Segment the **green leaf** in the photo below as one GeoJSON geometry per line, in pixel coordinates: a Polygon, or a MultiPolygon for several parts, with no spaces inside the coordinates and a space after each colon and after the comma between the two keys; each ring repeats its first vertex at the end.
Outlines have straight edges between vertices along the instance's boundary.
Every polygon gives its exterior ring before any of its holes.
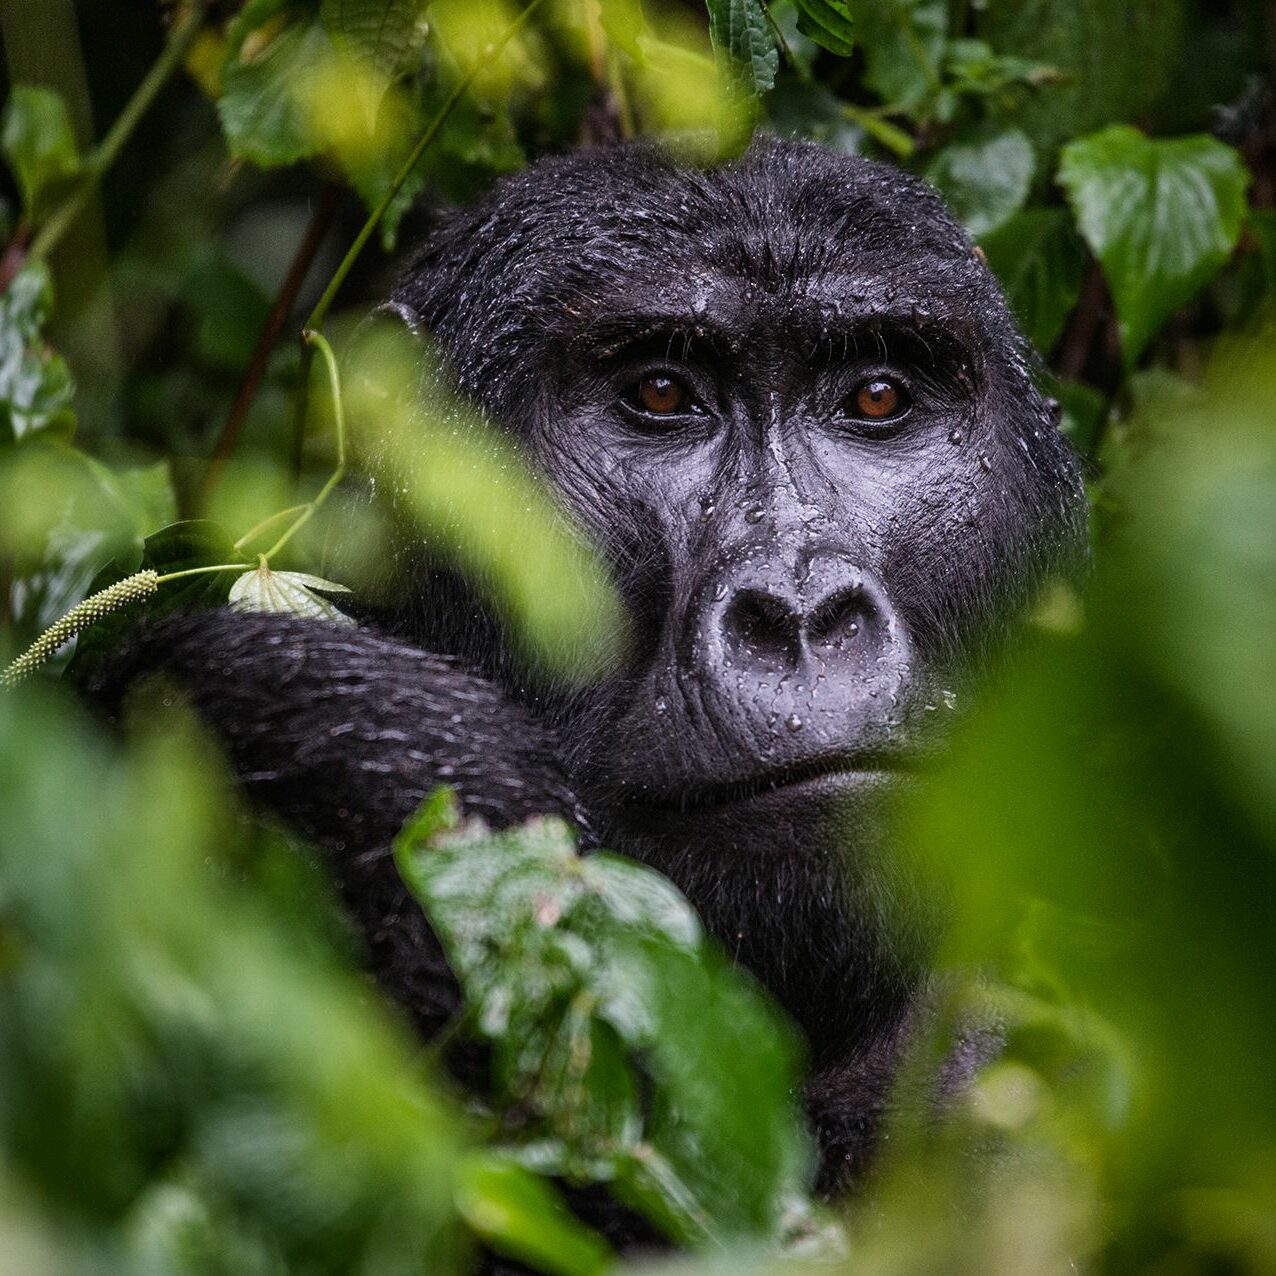
{"type": "MultiPolygon", "coordinates": [[[[117,559],[101,571],[88,588],[93,593],[143,568],[152,568],[162,575],[196,568],[234,562],[239,556],[227,534],[219,525],[208,520],[184,520],[162,528],[144,539],[139,559],[117,559]]],[[[163,584],[158,595],[146,605],[146,614],[158,616],[176,611],[209,609],[227,603],[230,585],[236,578],[235,568],[222,572],[195,575],[163,584]]],[[[67,670],[78,679],[91,677],[126,630],[138,620],[139,611],[136,605],[105,617],[79,636],[75,654],[67,670]]]]}
{"type": "Polygon", "coordinates": [[[1239,154],[1231,147],[1205,135],[1153,141],[1134,128],[1117,125],[1065,146],[1058,174],[1082,234],[1103,267],[1116,307],[1126,366],[1131,367],[1161,324],[1175,309],[1189,301],[1226,261],[1236,244],[1245,214],[1248,174],[1239,154]]]}
{"type": "Polygon", "coordinates": [[[455,1174],[454,1198],[461,1217],[492,1250],[552,1276],[596,1276],[610,1267],[615,1257],[602,1237],[576,1219],[549,1183],[516,1163],[492,1154],[477,1152],[464,1157],[455,1174]]]}
{"type": "Polygon", "coordinates": [[[801,33],[836,55],[847,58],[853,52],[855,29],[848,0],[793,0],[798,13],[798,29],[801,33]]]}
{"type": "Polygon", "coordinates": [[[865,81],[891,107],[912,111],[933,99],[941,88],[940,69],[948,23],[948,6],[945,0],[878,0],[873,4],[860,5],[856,11],[866,62],[865,81]]]}
{"type": "Polygon", "coordinates": [[[40,211],[46,192],[79,173],[80,163],[74,132],[66,107],[60,95],[50,89],[21,86],[14,87],[5,109],[0,135],[0,144],[17,180],[26,217],[32,220],[40,211]]]}
{"type": "Polygon", "coordinates": [[[223,92],[217,106],[231,154],[266,168],[290,164],[315,154],[319,144],[310,122],[305,95],[300,90],[318,66],[328,64],[335,54],[331,39],[321,24],[305,21],[287,26],[264,47],[245,59],[245,43],[233,54],[223,73],[223,92]]]}
{"type": "Polygon", "coordinates": [[[1028,195],[1035,168],[1035,156],[1029,139],[1017,128],[950,145],[944,148],[927,167],[925,176],[944,193],[955,214],[973,237],[982,236],[998,228],[1022,206],[1028,195]]]}
{"type": "Polygon", "coordinates": [[[48,268],[41,262],[27,264],[0,296],[0,444],[42,434],[71,435],[75,427],[75,416],[71,406],[75,391],[66,363],[48,347],[41,333],[54,304],[48,268]]]}
{"type": "Polygon", "coordinates": [[[760,0],[708,0],[710,39],[721,63],[727,70],[732,82],[753,97],[761,96],[773,86],[779,63],[779,56],[773,33],[760,0]]]}
{"type": "Polygon", "coordinates": [[[413,55],[420,49],[425,37],[423,18],[424,0],[321,0],[320,20],[336,42],[341,43],[354,55],[372,67],[388,82],[407,68],[413,55]]]}
{"type": "Polygon", "coordinates": [[[543,819],[494,835],[480,821],[460,822],[455,799],[445,792],[431,798],[396,841],[395,854],[402,876],[426,910],[465,992],[469,1023],[493,1045],[493,1078],[499,1104],[521,1114],[511,1152],[541,1172],[610,1183],[620,1199],[643,1211],[679,1242],[698,1246],[738,1237],[778,1238],[796,1219],[811,1215],[802,1193],[809,1151],[792,1105],[796,1060],[791,1035],[761,995],[704,940],[698,918],[671,884],[651,870],[604,852],[578,857],[570,830],[558,819],[543,819]]]}
{"type": "Polygon", "coordinates": [[[350,593],[347,587],[305,573],[272,570],[264,561],[255,569],[239,577],[230,588],[228,602],[242,611],[293,615],[352,626],[354,621],[316,591],[350,593]]]}
{"type": "Polygon", "coordinates": [[[1040,351],[1047,354],[1057,340],[1079,296],[1086,260],[1083,246],[1072,225],[1068,211],[1061,208],[1035,208],[1019,212],[980,241],[990,267],[997,276],[1026,335],[1040,351]]]}

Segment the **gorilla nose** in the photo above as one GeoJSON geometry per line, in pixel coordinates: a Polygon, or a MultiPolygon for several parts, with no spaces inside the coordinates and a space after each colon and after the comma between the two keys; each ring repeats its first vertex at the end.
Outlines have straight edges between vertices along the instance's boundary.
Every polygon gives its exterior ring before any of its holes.
{"type": "Polygon", "coordinates": [[[720,571],[699,620],[699,677],[708,701],[731,720],[751,722],[756,730],[777,722],[799,723],[793,750],[837,749],[886,722],[909,681],[910,645],[882,583],[845,555],[832,550],[800,553],[795,570],[755,553],[720,571]]]}
{"type": "Polygon", "coordinates": [[[722,614],[721,627],[726,646],[739,664],[757,663],[772,667],[783,663],[795,668],[809,652],[825,656],[836,655],[858,635],[869,611],[875,610],[858,577],[834,588],[807,606],[794,592],[778,593],[770,589],[747,586],[737,589],[722,614]]]}

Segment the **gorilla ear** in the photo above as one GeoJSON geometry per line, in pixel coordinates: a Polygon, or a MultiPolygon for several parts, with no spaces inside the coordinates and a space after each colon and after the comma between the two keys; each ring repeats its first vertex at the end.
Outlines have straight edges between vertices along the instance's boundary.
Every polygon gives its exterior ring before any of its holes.
{"type": "Polygon", "coordinates": [[[421,338],[424,334],[424,328],[421,318],[417,312],[401,300],[390,300],[380,304],[370,313],[374,316],[387,316],[399,319],[414,337],[421,338]]]}

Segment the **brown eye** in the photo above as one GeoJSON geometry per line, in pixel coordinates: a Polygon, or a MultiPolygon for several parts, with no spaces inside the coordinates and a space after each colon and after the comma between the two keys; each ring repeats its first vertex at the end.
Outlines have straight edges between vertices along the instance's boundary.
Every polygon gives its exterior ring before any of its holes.
{"type": "Polygon", "coordinates": [[[910,404],[904,389],[886,379],[878,378],[867,381],[857,388],[851,398],[852,415],[862,419],[874,421],[884,420],[900,415],[910,404]]]}
{"type": "Polygon", "coordinates": [[[665,374],[656,373],[645,377],[636,386],[636,400],[642,410],[653,415],[668,416],[684,413],[690,408],[692,401],[690,393],[681,382],[665,374]]]}

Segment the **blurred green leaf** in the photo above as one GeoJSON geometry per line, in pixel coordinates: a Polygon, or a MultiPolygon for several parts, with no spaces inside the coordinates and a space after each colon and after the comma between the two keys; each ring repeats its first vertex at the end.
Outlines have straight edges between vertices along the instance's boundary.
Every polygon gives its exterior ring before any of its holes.
{"type": "Polygon", "coordinates": [[[606,569],[548,487],[510,440],[457,398],[437,370],[422,369],[422,344],[400,324],[383,319],[363,326],[348,355],[347,398],[352,440],[376,471],[393,476],[397,498],[432,545],[444,549],[513,622],[515,643],[550,669],[575,681],[596,675],[615,659],[627,621],[606,569]]]}
{"type": "Polygon", "coordinates": [[[996,230],[1021,208],[1027,198],[1035,168],[1035,155],[1027,136],[1015,128],[944,146],[926,168],[925,175],[947,198],[954,213],[972,236],[977,238],[996,230]]]}
{"type": "Polygon", "coordinates": [[[980,240],[990,267],[999,279],[1021,326],[1038,350],[1048,354],[1058,338],[1079,296],[1085,267],[1085,252],[1065,209],[1030,208],[1014,215],[980,240]]]}
{"type": "Polygon", "coordinates": [[[0,444],[22,440],[38,434],[70,436],[75,430],[75,415],[71,406],[76,391],[64,360],[50,349],[42,333],[54,304],[48,268],[41,262],[26,264],[0,296],[0,444]]]}
{"type": "Polygon", "coordinates": [[[293,615],[353,626],[354,621],[343,613],[329,600],[320,595],[324,593],[350,593],[347,587],[306,573],[272,570],[265,562],[238,578],[230,587],[228,600],[231,605],[243,611],[293,615]]]}
{"type": "Polygon", "coordinates": [[[288,25],[268,39],[265,48],[245,53],[246,30],[223,71],[223,91],[217,106],[231,154],[267,168],[289,164],[316,154],[318,144],[305,95],[300,90],[317,68],[331,62],[334,52],[330,36],[321,24],[304,20],[288,25]]]}
{"type": "Polygon", "coordinates": [[[355,55],[369,63],[388,82],[407,68],[413,55],[419,50],[425,37],[423,15],[429,0],[322,0],[320,11],[321,20],[331,35],[346,44],[355,55]]]}
{"type": "Polygon", "coordinates": [[[707,0],[710,38],[733,83],[752,96],[759,97],[773,87],[779,63],[779,53],[773,33],[761,0],[707,0]]]}
{"type": "Polygon", "coordinates": [[[440,790],[405,828],[394,849],[401,874],[428,913],[462,984],[473,1029],[494,1044],[493,1074],[500,1103],[525,1114],[511,1141],[526,1164],[575,1179],[603,1181],[681,1242],[697,1246],[750,1236],[778,1238],[802,1213],[808,1149],[792,1105],[796,1060],[791,1035],[759,993],[705,942],[696,915],[668,881],[644,867],[604,853],[578,857],[572,835],[562,821],[545,819],[502,833],[491,833],[479,822],[460,823],[454,797],[440,790]]]}
{"type": "Polygon", "coordinates": [[[471,1229],[496,1252],[520,1261],[552,1276],[596,1276],[610,1267],[615,1258],[602,1236],[578,1222],[550,1186],[542,1179],[512,1161],[487,1153],[471,1153],[462,1160],[456,1172],[455,1198],[458,1210],[471,1229]]]}
{"type": "Polygon", "coordinates": [[[933,98],[941,87],[940,67],[948,24],[948,6],[945,0],[880,0],[880,4],[860,5],[856,11],[860,41],[866,57],[865,83],[887,104],[900,110],[914,110],[933,98]]]}
{"type": "Polygon", "coordinates": [[[1226,261],[1237,241],[1246,210],[1245,192],[1250,178],[1237,151],[1205,135],[1154,141],[1131,127],[1114,126],[1065,146],[1058,174],[1082,234],[1103,267],[1116,306],[1126,367],[1131,367],[1168,314],[1192,298],[1226,261]]]}
{"type": "Polygon", "coordinates": [[[854,50],[855,26],[848,0],[793,0],[798,16],[797,26],[800,32],[824,48],[841,57],[849,57],[854,50]]]}
{"type": "Polygon", "coordinates": [[[66,107],[60,95],[51,89],[19,85],[13,88],[0,125],[0,144],[17,180],[27,220],[37,217],[48,192],[76,175],[81,167],[74,132],[66,107]]]}
{"type": "Polygon", "coordinates": [[[0,696],[0,897],[5,901],[0,923],[0,1133],[6,1167],[99,1258],[118,1254],[121,1271],[139,1271],[134,1244],[185,1258],[180,1271],[221,1271],[231,1255],[268,1254],[272,1271],[409,1273],[450,1268],[453,1221],[451,1170],[458,1147],[458,1120],[429,1087],[400,1028],[369,998],[364,980],[296,936],[234,877],[217,870],[235,827],[213,757],[172,724],[126,754],[45,695],[0,696]]]}

